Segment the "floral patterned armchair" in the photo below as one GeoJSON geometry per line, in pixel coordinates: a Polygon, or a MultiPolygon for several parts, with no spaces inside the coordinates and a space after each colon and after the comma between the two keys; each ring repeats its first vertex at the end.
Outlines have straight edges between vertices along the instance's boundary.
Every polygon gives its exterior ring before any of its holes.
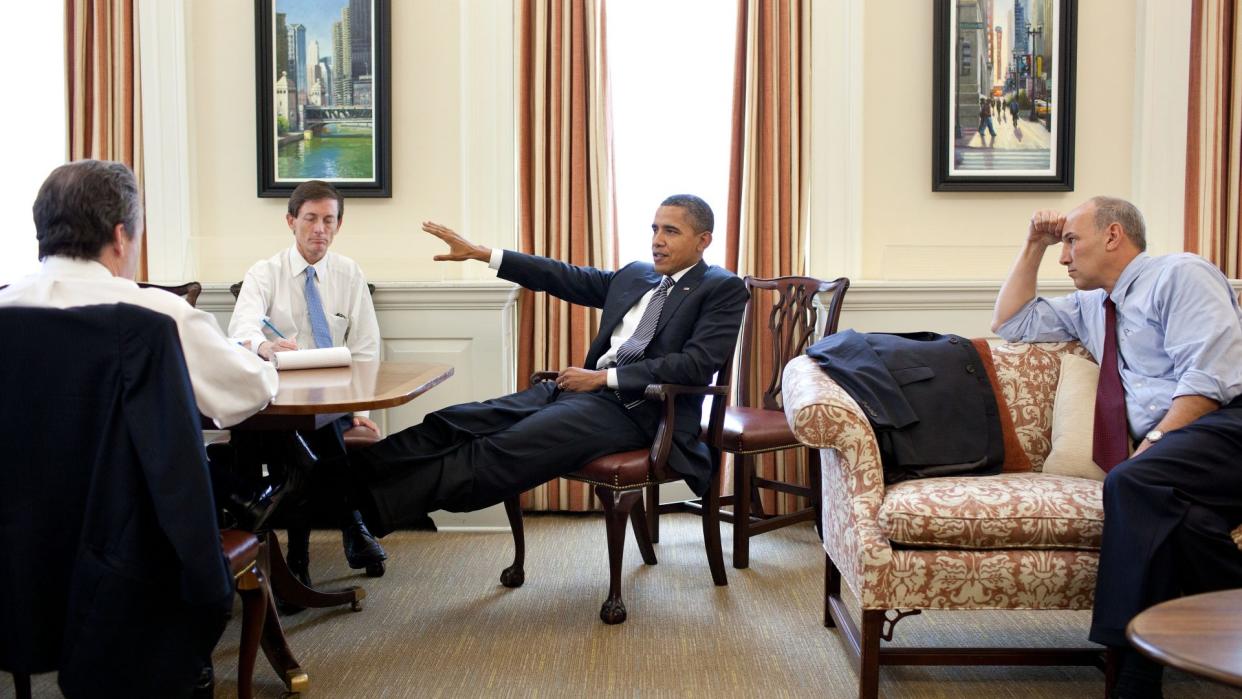
{"type": "Polygon", "coordinates": [[[1078,343],[1004,344],[991,349],[999,386],[1032,470],[985,477],[942,477],[885,484],[876,439],[869,422],[854,400],[806,355],[791,361],[784,370],[785,412],[795,434],[803,444],[821,449],[823,544],[826,551],[825,626],[839,628],[860,666],[860,698],[877,697],[879,664],[966,665],[1101,664],[1102,651],[1056,648],[881,648],[880,639],[891,640],[894,625],[903,617],[927,609],[1089,609],[1092,604],[1103,517],[1100,482],[1040,473],[1050,447],[1052,413],[1063,353],[1087,354],[1078,343]],[[861,631],[848,614],[840,596],[842,580],[861,603],[861,631]]]}

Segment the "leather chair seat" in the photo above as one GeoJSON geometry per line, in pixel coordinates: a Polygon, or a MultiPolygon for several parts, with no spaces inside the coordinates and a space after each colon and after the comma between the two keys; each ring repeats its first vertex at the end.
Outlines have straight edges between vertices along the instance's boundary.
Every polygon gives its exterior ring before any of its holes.
{"type": "Polygon", "coordinates": [[[254,565],[259,553],[259,540],[253,533],[235,529],[225,529],[220,531],[221,546],[232,575],[236,577],[254,565]]]}
{"type": "Polygon", "coordinates": [[[726,410],[722,437],[725,450],[734,453],[750,453],[793,448],[802,446],[790,428],[784,412],[780,411],[738,406],[728,406],[726,410]]]}
{"type": "Polygon", "coordinates": [[[591,462],[565,477],[615,488],[628,488],[653,483],[658,483],[681,478],[681,476],[664,467],[651,474],[649,464],[650,449],[640,449],[606,455],[591,462]]]}

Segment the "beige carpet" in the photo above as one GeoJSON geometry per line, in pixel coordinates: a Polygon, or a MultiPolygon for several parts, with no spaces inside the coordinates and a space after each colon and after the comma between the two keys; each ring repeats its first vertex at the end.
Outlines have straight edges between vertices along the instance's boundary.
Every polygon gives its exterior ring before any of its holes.
{"type": "MultiPolygon", "coordinates": [[[[508,533],[400,532],[383,540],[390,555],[387,576],[371,580],[345,567],[337,532],[316,532],[312,542],[312,572],[318,583],[364,585],[369,593],[364,611],[314,610],[283,618],[290,644],[310,678],[311,695],[319,697],[690,697],[855,697],[857,677],[834,631],[822,627],[823,553],[810,525],[788,528],[754,539],[750,570],[728,568],[729,586],[713,587],[704,556],[699,521],[688,514],[665,517],[656,567],[643,565],[631,537],[627,545],[623,591],[630,619],[620,626],[604,626],[596,615],[608,589],[603,520],[587,516],[540,516],[527,518],[527,581],[514,591],[499,585],[498,572],[512,560],[512,540],[508,533]]],[[[884,668],[880,696],[892,698],[1102,697],[1103,674],[1092,668],[884,668]]],[[[929,614],[905,619],[897,627],[898,644],[1083,645],[1089,616],[1083,613],[966,612],[929,614]]],[[[237,619],[226,631],[215,655],[218,697],[235,697],[237,619]]],[[[1238,697],[1242,694],[1177,673],[1167,673],[1166,697],[1238,697]]],[[[255,676],[258,697],[279,697],[284,688],[261,655],[255,676]]],[[[55,696],[52,676],[36,678],[36,696],[55,696]]],[[[728,563],[730,526],[723,528],[728,563]]]]}

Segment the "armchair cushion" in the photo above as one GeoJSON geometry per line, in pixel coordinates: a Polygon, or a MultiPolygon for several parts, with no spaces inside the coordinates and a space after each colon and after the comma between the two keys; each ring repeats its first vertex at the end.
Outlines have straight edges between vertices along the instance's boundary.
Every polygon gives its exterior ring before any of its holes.
{"type": "Polygon", "coordinates": [[[903,482],[888,486],[878,517],[881,529],[894,545],[903,546],[985,550],[994,549],[1099,549],[1103,523],[1101,483],[1085,479],[1044,474],[1024,473],[981,477],[944,477],[903,482]]]}

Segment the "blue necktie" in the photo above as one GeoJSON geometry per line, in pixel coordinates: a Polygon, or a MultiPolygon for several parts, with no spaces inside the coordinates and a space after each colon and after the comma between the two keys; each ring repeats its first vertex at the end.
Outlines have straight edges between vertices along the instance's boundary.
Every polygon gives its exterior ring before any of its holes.
{"type": "Polygon", "coordinates": [[[320,296],[315,282],[316,272],[313,266],[306,267],[305,297],[314,341],[317,348],[327,348],[333,346],[330,332],[320,296]]]}

